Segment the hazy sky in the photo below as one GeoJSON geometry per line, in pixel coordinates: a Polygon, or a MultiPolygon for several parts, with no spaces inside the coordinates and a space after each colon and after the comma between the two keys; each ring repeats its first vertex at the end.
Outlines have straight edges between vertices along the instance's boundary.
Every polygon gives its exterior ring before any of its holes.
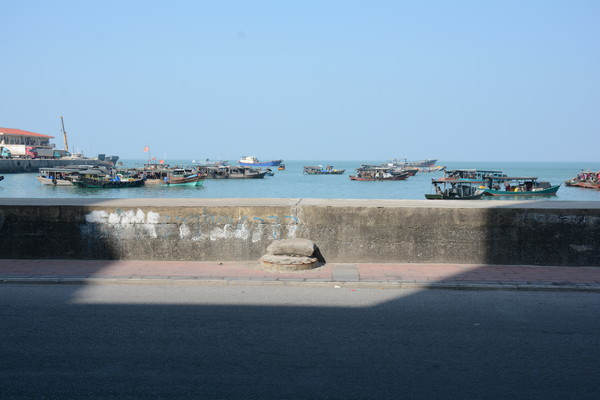
{"type": "Polygon", "coordinates": [[[277,158],[303,160],[371,160],[436,158],[442,161],[484,160],[527,161],[597,161],[600,129],[600,0],[434,1],[107,1],[0,1],[0,127],[17,128],[55,136],[56,145],[63,148],[59,116],[64,116],[70,144],[88,154],[117,154],[124,158],[146,158],[143,148],[148,145],[155,156],[170,159],[238,159],[243,155],[255,155],[262,160],[277,158]]]}

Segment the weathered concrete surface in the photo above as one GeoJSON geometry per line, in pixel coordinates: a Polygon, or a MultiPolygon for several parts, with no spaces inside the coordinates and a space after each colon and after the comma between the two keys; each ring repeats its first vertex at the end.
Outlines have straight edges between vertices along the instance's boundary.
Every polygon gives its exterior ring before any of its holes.
{"type": "Polygon", "coordinates": [[[551,265],[600,265],[600,204],[592,202],[486,201],[352,200],[290,199],[0,199],[0,258],[45,258],[234,261],[259,259],[266,251],[267,246],[275,239],[299,237],[311,239],[317,244],[326,262],[359,262],[464,263],[551,265]]]}
{"type": "Polygon", "coordinates": [[[95,159],[64,159],[0,159],[0,173],[24,173],[39,172],[39,168],[49,168],[68,165],[79,165],[83,164],[88,165],[101,165],[112,166],[113,164],[107,161],[102,161],[95,159]]]}

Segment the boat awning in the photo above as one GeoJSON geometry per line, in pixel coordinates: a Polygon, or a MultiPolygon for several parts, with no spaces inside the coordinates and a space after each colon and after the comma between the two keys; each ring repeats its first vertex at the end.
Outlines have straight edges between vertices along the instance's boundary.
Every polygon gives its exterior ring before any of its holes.
{"type": "Polygon", "coordinates": [[[535,177],[486,177],[487,180],[491,179],[495,181],[501,181],[520,180],[536,180],[539,178],[535,177]]]}

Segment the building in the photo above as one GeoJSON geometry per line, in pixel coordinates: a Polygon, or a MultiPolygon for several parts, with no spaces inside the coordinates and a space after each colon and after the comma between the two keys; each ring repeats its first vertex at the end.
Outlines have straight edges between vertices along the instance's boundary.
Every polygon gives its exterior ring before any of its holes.
{"type": "Polygon", "coordinates": [[[49,140],[55,137],[36,133],[17,129],[5,128],[0,128],[0,145],[8,147],[15,145],[19,145],[50,148],[54,148],[54,144],[50,144],[49,140]]]}

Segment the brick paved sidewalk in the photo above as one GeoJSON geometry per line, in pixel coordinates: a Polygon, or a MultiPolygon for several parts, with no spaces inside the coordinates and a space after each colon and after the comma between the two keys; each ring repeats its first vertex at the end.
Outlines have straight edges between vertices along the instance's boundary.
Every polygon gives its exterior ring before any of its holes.
{"type": "Polygon", "coordinates": [[[1,259],[0,264],[0,283],[109,283],[113,282],[148,283],[203,283],[238,284],[242,283],[317,284],[376,287],[414,287],[480,289],[581,290],[600,292],[600,267],[509,266],[440,264],[375,264],[371,263],[341,264],[329,263],[317,269],[299,272],[264,272],[257,262],[222,262],[144,261],[112,260],[15,260],[1,259]]]}

